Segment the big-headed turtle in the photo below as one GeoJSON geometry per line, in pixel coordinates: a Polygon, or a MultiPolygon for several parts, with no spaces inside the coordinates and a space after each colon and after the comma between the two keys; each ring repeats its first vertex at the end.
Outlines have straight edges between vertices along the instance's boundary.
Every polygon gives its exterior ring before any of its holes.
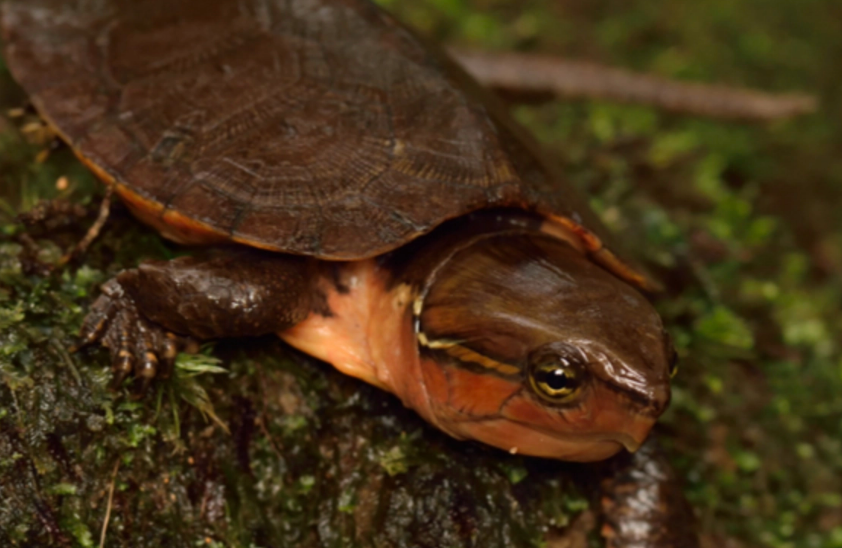
{"type": "Polygon", "coordinates": [[[455,437],[475,439],[512,452],[571,460],[597,460],[640,445],[669,400],[669,379],[674,353],[658,315],[639,291],[648,279],[614,252],[600,223],[526,135],[466,75],[366,0],[10,0],[1,7],[8,65],[42,116],[100,178],[111,185],[135,215],[170,239],[185,244],[231,244],[212,256],[143,264],[108,281],[83,325],[82,340],[108,346],[118,378],[130,373],[147,380],[172,361],[181,336],[203,339],[276,333],[293,346],[394,394],[435,426],[455,437]]]}

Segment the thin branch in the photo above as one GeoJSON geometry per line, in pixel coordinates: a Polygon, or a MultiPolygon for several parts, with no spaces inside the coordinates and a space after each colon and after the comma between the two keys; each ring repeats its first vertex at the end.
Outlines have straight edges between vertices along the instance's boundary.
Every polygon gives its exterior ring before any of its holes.
{"type": "Polygon", "coordinates": [[[120,459],[119,456],[112,472],[108,496],[106,511],[102,528],[101,533],[99,548],[104,548],[107,530],[109,524],[113,501],[113,496],[116,483],[116,478],[120,463],[120,459]]]}
{"type": "Polygon", "coordinates": [[[87,232],[83,239],[79,242],[69,251],[62,256],[58,263],[58,266],[64,266],[75,257],[85,252],[92,242],[98,237],[110,214],[110,207],[115,185],[110,184],[106,186],[106,192],[100,205],[97,219],[87,232]]]}
{"type": "Polygon", "coordinates": [[[815,111],[817,107],[817,98],[803,93],[774,94],[748,89],[719,85],[684,82],[586,62],[574,61],[546,55],[514,53],[491,53],[450,48],[449,52],[465,69],[487,87],[522,94],[548,94],[579,98],[594,98],[651,105],[669,111],[719,118],[753,120],[770,120],[790,117],[815,111]]]}

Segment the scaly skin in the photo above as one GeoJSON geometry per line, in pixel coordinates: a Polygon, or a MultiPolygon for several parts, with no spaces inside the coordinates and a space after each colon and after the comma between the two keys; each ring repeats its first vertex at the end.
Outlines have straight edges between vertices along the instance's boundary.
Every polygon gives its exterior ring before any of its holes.
{"type": "Polygon", "coordinates": [[[298,257],[269,254],[251,250],[241,250],[205,260],[185,257],[166,262],[149,262],[123,272],[103,285],[102,294],[93,304],[80,332],[81,345],[98,342],[110,349],[116,385],[132,373],[146,386],[156,376],[169,370],[179,349],[189,348],[191,338],[202,340],[232,336],[255,336],[277,332],[299,322],[313,309],[319,307],[319,294],[313,290],[314,270],[312,261],[298,257]]]}

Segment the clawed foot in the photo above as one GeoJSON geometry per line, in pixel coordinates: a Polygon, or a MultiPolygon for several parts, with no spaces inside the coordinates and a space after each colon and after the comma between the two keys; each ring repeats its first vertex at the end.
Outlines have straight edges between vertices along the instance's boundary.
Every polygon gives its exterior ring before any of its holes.
{"type": "Polygon", "coordinates": [[[140,314],[132,297],[127,294],[116,278],[103,285],[101,294],[94,303],[84,321],[80,333],[80,342],[77,349],[94,343],[98,341],[110,350],[113,373],[112,387],[117,389],[132,372],[140,383],[140,392],[144,393],[155,376],[168,376],[172,370],[178,351],[196,351],[198,346],[194,340],[171,333],[160,326],[148,320],[140,314]]]}

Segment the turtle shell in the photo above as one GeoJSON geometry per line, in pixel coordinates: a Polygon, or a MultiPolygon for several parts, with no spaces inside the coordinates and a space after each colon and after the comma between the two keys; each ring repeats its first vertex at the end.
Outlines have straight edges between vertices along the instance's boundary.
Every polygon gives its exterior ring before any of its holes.
{"type": "Polygon", "coordinates": [[[645,287],[646,279],[601,245],[607,236],[601,224],[556,168],[542,158],[537,147],[474,81],[442,55],[367,0],[9,0],[2,5],[2,25],[8,65],[44,118],[87,164],[111,184],[139,216],[172,238],[187,243],[233,240],[260,248],[335,260],[360,259],[386,253],[435,228],[444,221],[483,208],[510,207],[533,211],[573,228],[598,260],[624,277],[645,287]]]}

